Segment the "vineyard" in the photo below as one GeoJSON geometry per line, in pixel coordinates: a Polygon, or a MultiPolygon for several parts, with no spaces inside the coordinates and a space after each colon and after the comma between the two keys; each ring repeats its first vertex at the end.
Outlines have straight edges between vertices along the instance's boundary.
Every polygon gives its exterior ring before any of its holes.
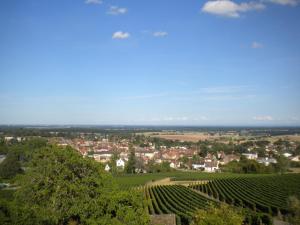
{"type": "Polygon", "coordinates": [[[149,182],[158,180],[170,177],[172,181],[193,181],[208,180],[212,180],[224,178],[231,178],[242,177],[244,178],[253,177],[270,176],[270,174],[263,175],[253,174],[243,174],[221,173],[215,173],[193,172],[188,172],[174,171],[176,172],[160,173],[135,174],[123,174],[115,175],[114,178],[121,188],[126,189],[127,189],[138,186],[142,186],[148,183],[149,182]]]}
{"type": "Polygon", "coordinates": [[[288,213],[287,204],[287,200],[289,196],[296,195],[299,199],[300,195],[300,174],[288,174],[286,175],[279,175],[265,176],[249,177],[247,178],[243,177],[216,179],[204,184],[192,184],[190,187],[206,194],[220,201],[236,206],[249,208],[256,211],[277,215],[279,212],[283,214],[288,213]]]}
{"type": "Polygon", "coordinates": [[[164,186],[159,186],[145,187],[144,192],[145,196],[148,201],[148,210],[150,214],[169,214],[173,213],[176,214],[176,218],[177,224],[189,224],[192,218],[194,212],[198,209],[202,209],[207,207],[211,204],[215,204],[215,202],[205,197],[186,187],[178,185],[166,185],[164,186]]]}

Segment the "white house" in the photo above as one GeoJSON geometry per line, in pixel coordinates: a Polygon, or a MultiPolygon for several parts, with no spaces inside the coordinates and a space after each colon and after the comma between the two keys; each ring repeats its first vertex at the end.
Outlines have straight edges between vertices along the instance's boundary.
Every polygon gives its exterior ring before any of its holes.
{"type": "Polygon", "coordinates": [[[105,170],[105,171],[109,172],[110,170],[110,166],[107,164],[106,163],[105,170]]]}
{"type": "Polygon", "coordinates": [[[292,154],[285,152],[287,153],[283,153],[283,156],[288,157],[292,156],[292,154]]]}
{"type": "Polygon", "coordinates": [[[120,158],[120,160],[119,158],[116,162],[116,166],[118,167],[120,167],[124,168],[125,166],[125,161],[124,160],[120,158]]]}
{"type": "Polygon", "coordinates": [[[258,158],[258,154],[256,153],[242,153],[242,155],[246,157],[248,159],[252,160],[256,160],[258,158]]]}
{"type": "Polygon", "coordinates": [[[103,162],[108,162],[111,158],[113,154],[112,152],[108,151],[106,152],[101,152],[94,154],[94,159],[97,161],[101,162],[105,163],[103,162]]]}
{"type": "Polygon", "coordinates": [[[209,162],[205,162],[205,164],[204,171],[207,172],[217,172],[215,171],[219,170],[219,161],[214,160],[214,161],[209,162]]]}
{"type": "Polygon", "coordinates": [[[200,170],[205,168],[205,164],[192,164],[192,168],[196,170],[200,170]]]}
{"type": "Polygon", "coordinates": [[[267,157],[265,158],[259,158],[258,157],[257,162],[265,165],[266,166],[270,165],[271,163],[276,164],[277,162],[277,160],[273,158],[269,158],[267,157]]]}
{"type": "Polygon", "coordinates": [[[295,156],[291,158],[291,161],[298,162],[300,161],[300,155],[296,156],[295,156]]]}
{"type": "Polygon", "coordinates": [[[14,137],[7,136],[5,137],[4,138],[5,141],[10,141],[14,139],[14,137]]]}

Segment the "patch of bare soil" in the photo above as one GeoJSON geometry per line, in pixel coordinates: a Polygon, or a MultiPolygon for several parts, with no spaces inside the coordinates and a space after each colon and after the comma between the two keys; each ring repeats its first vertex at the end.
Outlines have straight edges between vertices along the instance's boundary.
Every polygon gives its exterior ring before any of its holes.
{"type": "Polygon", "coordinates": [[[208,182],[208,180],[191,181],[172,181],[170,177],[154,181],[151,181],[145,184],[148,186],[163,185],[179,185],[188,186],[192,184],[204,184],[208,182]]]}

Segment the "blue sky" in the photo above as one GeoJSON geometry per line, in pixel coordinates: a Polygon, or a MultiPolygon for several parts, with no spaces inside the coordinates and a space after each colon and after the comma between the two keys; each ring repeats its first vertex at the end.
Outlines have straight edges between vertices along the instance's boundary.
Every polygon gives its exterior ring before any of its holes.
{"type": "Polygon", "coordinates": [[[0,5],[0,124],[140,124],[163,125],[300,125],[300,2],[296,0],[265,0],[241,1],[235,0],[193,1],[154,0],[150,1],[115,0],[1,0],[0,5]]]}

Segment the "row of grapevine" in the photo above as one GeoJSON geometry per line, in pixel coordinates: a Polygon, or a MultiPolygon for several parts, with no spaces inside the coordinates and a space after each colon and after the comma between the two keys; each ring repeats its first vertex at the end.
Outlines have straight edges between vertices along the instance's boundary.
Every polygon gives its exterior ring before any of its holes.
{"type": "Polygon", "coordinates": [[[189,224],[192,218],[194,212],[198,209],[202,209],[208,207],[209,204],[213,204],[213,202],[207,198],[206,198],[192,190],[186,187],[178,185],[169,185],[161,186],[157,186],[145,187],[144,190],[145,197],[148,202],[148,210],[150,214],[169,214],[173,213],[176,214],[177,224],[189,224]]]}
{"type": "Polygon", "coordinates": [[[287,201],[289,196],[295,195],[300,197],[300,174],[288,174],[286,175],[260,176],[244,178],[244,177],[217,179],[210,181],[204,184],[193,184],[189,186],[214,198],[232,205],[249,208],[256,211],[277,215],[279,212],[284,214],[288,213],[287,201]]]}

